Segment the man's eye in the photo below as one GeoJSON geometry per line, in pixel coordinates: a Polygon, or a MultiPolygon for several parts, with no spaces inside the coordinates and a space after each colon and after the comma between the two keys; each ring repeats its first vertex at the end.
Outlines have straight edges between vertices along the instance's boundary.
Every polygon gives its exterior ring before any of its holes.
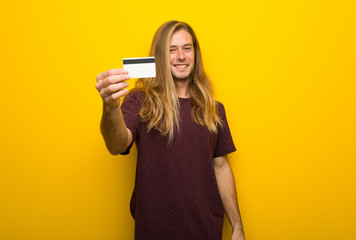
{"type": "Polygon", "coordinates": [[[174,49],[170,49],[170,52],[174,52],[176,50],[174,49]]]}
{"type": "Polygon", "coordinates": [[[183,49],[186,51],[191,51],[191,47],[187,47],[183,49]]]}

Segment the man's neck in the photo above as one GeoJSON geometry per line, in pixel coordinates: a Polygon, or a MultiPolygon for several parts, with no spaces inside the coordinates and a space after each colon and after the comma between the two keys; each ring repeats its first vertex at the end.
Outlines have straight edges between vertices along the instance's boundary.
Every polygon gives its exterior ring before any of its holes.
{"type": "Polygon", "coordinates": [[[177,95],[180,98],[190,98],[191,96],[188,90],[189,89],[189,85],[190,79],[186,79],[184,80],[175,80],[175,83],[177,95]]]}

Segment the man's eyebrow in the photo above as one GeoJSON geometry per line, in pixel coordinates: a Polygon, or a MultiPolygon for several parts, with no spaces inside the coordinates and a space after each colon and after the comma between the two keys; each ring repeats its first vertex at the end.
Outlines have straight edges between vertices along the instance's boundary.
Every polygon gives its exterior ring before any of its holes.
{"type": "MultiPolygon", "coordinates": [[[[186,43],[188,44],[184,44],[183,47],[189,46],[193,46],[193,44],[191,43],[186,43]]],[[[173,47],[177,47],[177,45],[170,45],[171,49],[173,47]]]]}

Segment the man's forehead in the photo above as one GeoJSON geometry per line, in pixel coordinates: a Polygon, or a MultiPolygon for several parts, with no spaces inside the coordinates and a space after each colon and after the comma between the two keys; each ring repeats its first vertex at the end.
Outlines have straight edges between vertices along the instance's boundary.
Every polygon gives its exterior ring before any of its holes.
{"type": "Polygon", "coordinates": [[[193,45],[192,38],[191,34],[183,29],[174,33],[171,38],[170,45],[173,46],[186,46],[193,45]]]}

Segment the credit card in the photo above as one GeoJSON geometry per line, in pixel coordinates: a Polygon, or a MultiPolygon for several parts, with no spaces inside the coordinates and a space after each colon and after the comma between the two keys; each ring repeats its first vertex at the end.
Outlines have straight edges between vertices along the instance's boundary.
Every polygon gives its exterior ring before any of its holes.
{"type": "Polygon", "coordinates": [[[142,57],[138,58],[123,58],[123,68],[128,70],[131,78],[147,78],[156,77],[155,57],[142,57]]]}

